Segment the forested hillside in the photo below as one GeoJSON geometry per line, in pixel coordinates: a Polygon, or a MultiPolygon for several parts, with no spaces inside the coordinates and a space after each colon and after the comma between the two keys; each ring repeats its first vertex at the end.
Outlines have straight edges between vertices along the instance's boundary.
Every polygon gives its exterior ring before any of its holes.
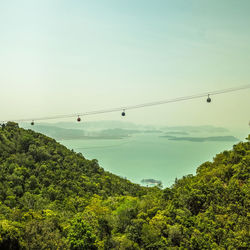
{"type": "Polygon", "coordinates": [[[130,182],[105,171],[99,166],[96,160],[87,160],[80,154],[69,150],[52,139],[34,131],[21,129],[14,123],[8,123],[0,129],[0,249],[245,249],[250,245],[249,230],[250,184],[249,180],[250,170],[250,135],[247,142],[236,144],[232,151],[226,151],[217,155],[212,162],[207,162],[198,167],[196,176],[189,175],[177,180],[172,187],[162,190],[157,187],[153,188],[144,188],[130,182]]]}

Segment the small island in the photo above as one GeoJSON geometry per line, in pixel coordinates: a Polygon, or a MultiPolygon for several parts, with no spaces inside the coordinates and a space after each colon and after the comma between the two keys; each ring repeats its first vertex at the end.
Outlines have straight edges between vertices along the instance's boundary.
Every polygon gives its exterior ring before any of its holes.
{"type": "Polygon", "coordinates": [[[160,136],[163,137],[168,138],[168,140],[183,141],[200,142],[215,141],[213,142],[218,141],[218,142],[220,141],[234,142],[239,141],[239,139],[233,136],[220,136],[202,137],[184,137],[166,136],[160,136]]]}
{"type": "Polygon", "coordinates": [[[153,186],[158,185],[162,185],[162,181],[153,179],[142,179],[141,182],[142,184],[147,185],[153,186]]]}

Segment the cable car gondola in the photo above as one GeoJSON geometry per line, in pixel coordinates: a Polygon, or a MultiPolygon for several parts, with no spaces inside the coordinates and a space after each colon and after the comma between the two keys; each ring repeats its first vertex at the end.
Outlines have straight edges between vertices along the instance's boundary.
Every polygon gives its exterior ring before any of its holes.
{"type": "Polygon", "coordinates": [[[124,111],[120,114],[123,116],[127,115],[125,114],[125,110],[122,110],[124,111]]]}
{"type": "Polygon", "coordinates": [[[210,103],[211,101],[211,99],[208,93],[207,103],[210,103]]]}
{"type": "Polygon", "coordinates": [[[78,115],[77,122],[80,122],[81,120],[81,119],[78,115]]]}
{"type": "Polygon", "coordinates": [[[31,123],[32,127],[34,125],[34,121],[32,121],[31,123]]]}

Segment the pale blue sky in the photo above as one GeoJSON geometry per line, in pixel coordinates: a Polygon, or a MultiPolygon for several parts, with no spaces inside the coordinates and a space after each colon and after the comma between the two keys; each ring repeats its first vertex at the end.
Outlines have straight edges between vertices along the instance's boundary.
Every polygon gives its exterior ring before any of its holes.
{"type": "MultiPolygon", "coordinates": [[[[0,120],[74,113],[129,105],[165,99],[249,84],[250,78],[249,62],[250,58],[250,0],[196,0],[158,0],[154,1],[144,0],[66,1],[60,0],[0,0],[0,106],[0,120]]],[[[237,92],[214,97],[208,106],[203,99],[131,111],[126,115],[126,120],[140,123],[166,125],[197,125],[210,124],[214,125],[246,127],[250,118],[250,90],[237,92]]],[[[84,118],[87,120],[122,119],[119,113],[84,118]]]]}

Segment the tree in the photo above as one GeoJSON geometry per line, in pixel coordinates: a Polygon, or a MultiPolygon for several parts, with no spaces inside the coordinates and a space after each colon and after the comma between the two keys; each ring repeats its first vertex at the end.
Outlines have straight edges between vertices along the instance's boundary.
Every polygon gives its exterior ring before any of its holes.
{"type": "Polygon", "coordinates": [[[92,229],[81,217],[77,216],[73,221],[68,234],[68,239],[70,246],[71,249],[80,250],[84,250],[97,249],[96,244],[95,246],[96,236],[93,234],[92,229]]]}
{"type": "Polygon", "coordinates": [[[25,233],[24,237],[25,241],[25,249],[39,249],[43,250],[48,249],[68,249],[68,245],[65,238],[61,236],[59,229],[52,220],[48,218],[50,216],[47,216],[47,218],[43,220],[33,219],[26,222],[25,227],[25,233]]]}
{"type": "Polygon", "coordinates": [[[3,249],[11,249],[16,250],[21,249],[20,243],[19,241],[21,237],[21,232],[20,228],[21,228],[20,224],[16,222],[12,222],[7,220],[0,220],[0,248],[3,249]]]}

